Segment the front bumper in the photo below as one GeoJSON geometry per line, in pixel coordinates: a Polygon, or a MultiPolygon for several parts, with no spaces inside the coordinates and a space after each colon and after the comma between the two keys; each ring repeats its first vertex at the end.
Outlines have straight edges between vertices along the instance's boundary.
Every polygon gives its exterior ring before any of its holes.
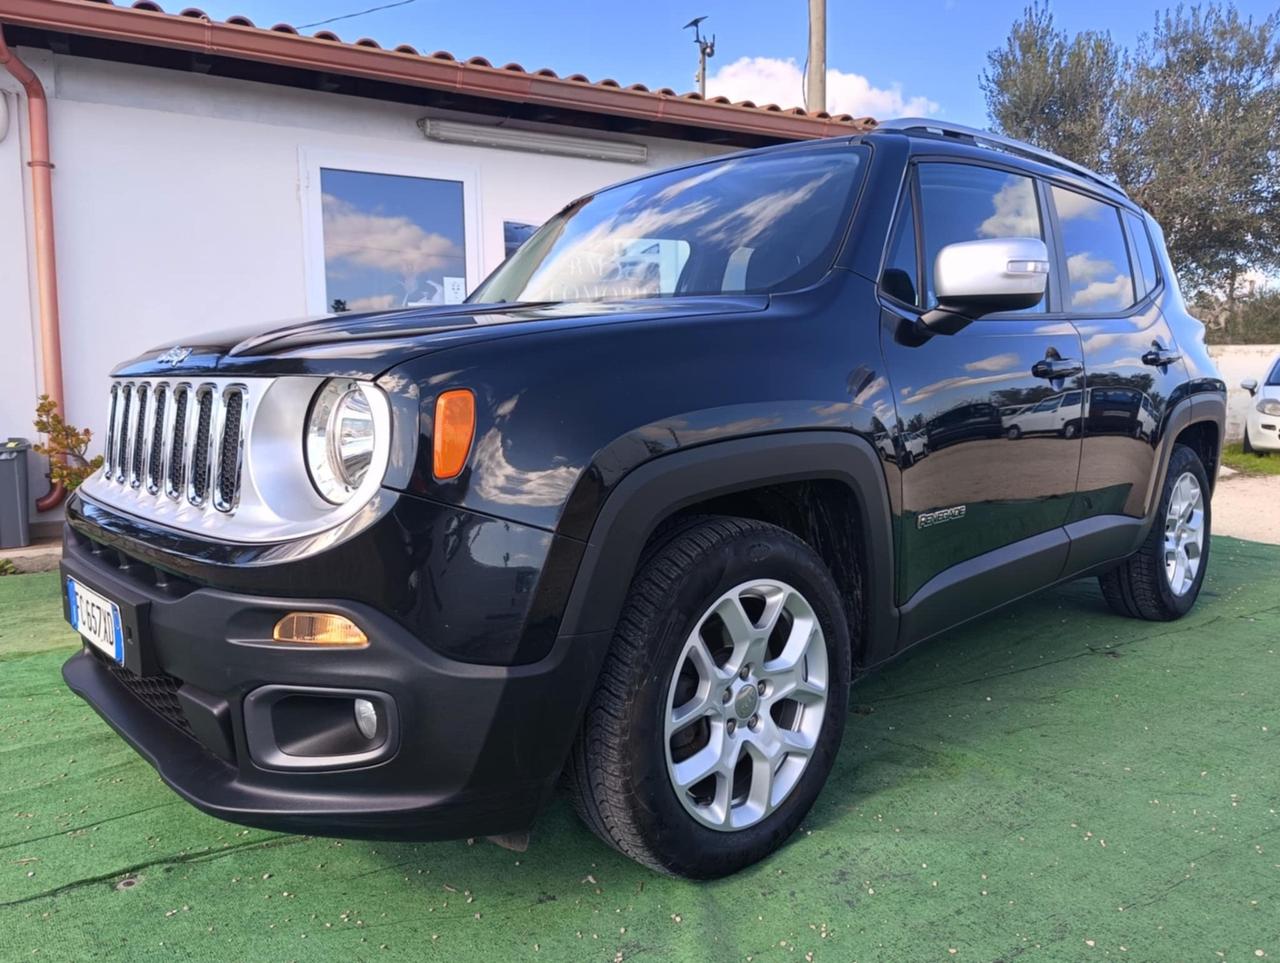
{"type": "Polygon", "coordinates": [[[1263,414],[1255,410],[1251,410],[1247,422],[1247,428],[1249,440],[1253,448],[1264,451],[1275,451],[1280,450],[1280,416],[1263,414]]]}
{"type": "Polygon", "coordinates": [[[268,597],[203,587],[165,578],[111,549],[69,532],[62,565],[63,583],[70,576],[119,603],[136,645],[127,670],[88,647],[64,665],[64,679],[187,800],[208,813],[237,823],[292,832],[370,838],[440,839],[526,831],[553,790],[607,644],[607,633],[558,638],[542,660],[507,667],[460,662],[433,650],[396,621],[367,605],[334,599],[268,597]],[[394,705],[395,747],[368,765],[301,770],[280,768],[262,753],[258,716],[245,711],[246,699],[265,685],[379,693],[394,705]],[[342,613],[362,627],[371,641],[366,648],[330,650],[272,644],[271,628],[285,612],[302,609],[342,613]]]}

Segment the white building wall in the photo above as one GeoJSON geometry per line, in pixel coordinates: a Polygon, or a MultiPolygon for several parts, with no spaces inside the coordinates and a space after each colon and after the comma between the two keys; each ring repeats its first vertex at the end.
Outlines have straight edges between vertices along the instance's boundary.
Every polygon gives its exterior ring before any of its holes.
{"type": "MultiPolygon", "coordinates": [[[[503,220],[539,223],[575,196],[636,174],[716,153],[712,146],[650,138],[626,137],[650,149],[646,166],[445,144],[425,139],[416,124],[424,108],[267,85],[20,50],[49,91],[66,408],[70,420],[103,436],[109,368],[123,359],[162,343],[178,343],[201,332],[302,316],[315,308],[323,267],[307,170],[317,159],[338,157],[426,177],[459,174],[476,186],[468,240],[470,289],[503,259],[503,220]]],[[[15,122],[0,146],[0,384],[0,435],[29,435],[37,393],[37,331],[25,145],[25,103],[8,94],[15,122]]],[[[44,491],[42,467],[32,458],[32,497],[44,491]]],[[[0,89],[18,89],[4,74],[0,89]]]]}

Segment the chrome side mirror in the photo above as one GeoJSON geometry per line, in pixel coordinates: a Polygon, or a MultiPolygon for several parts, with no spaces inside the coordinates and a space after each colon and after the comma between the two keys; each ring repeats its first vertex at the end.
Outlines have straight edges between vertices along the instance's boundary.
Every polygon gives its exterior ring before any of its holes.
{"type": "Polygon", "coordinates": [[[929,334],[953,334],[975,319],[993,313],[1026,309],[1037,305],[1044,298],[1049,268],[1049,258],[1046,244],[1039,238],[1015,237],[974,240],[946,245],[936,255],[933,277],[938,306],[921,317],[921,323],[929,334]]]}
{"type": "Polygon", "coordinates": [[[1240,387],[1245,390],[1248,391],[1251,396],[1255,396],[1258,389],[1258,383],[1256,379],[1246,379],[1240,383],[1240,387]]]}

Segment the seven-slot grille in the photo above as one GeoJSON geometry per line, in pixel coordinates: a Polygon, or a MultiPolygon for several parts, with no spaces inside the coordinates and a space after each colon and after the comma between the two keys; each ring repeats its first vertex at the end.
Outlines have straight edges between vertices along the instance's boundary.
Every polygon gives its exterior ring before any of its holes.
{"type": "Polygon", "coordinates": [[[120,380],[112,385],[103,477],[111,483],[145,491],[152,495],[230,514],[239,503],[246,417],[246,388],[241,385],[220,386],[209,383],[157,380],[120,380]]]}

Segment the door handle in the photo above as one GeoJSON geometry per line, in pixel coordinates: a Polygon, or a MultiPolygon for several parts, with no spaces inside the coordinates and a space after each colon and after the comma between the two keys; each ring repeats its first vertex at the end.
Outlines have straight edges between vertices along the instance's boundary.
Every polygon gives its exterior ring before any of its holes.
{"type": "Polygon", "coordinates": [[[1079,360],[1055,358],[1035,362],[1031,370],[1034,377],[1055,380],[1078,376],[1083,373],[1083,365],[1079,360]]]}
{"type": "Polygon", "coordinates": [[[1151,366],[1164,367],[1177,362],[1181,359],[1180,352],[1175,349],[1166,349],[1157,342],[1152,342],[1152,348],[1142,355],[1142,363],[1151,366]]]}

